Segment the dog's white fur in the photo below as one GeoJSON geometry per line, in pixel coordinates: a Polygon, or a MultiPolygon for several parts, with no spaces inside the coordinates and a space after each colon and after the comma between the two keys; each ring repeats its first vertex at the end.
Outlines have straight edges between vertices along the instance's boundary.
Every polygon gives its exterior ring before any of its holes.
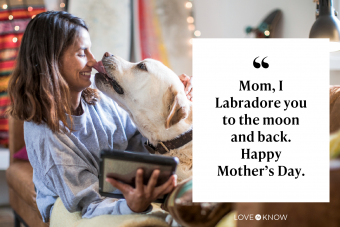
{"type": "MultiPolygon", "coordinates": [[[[111,84],[107,82],[103,76],[97,74],[95,80],[98,89],[118,103],[124,110],[128,112],[131,118],[143,136],[149,139],[149,142],[156,146],[158,142],[171,140],[192,129],[192,104],[187,98],[184,91],[184,86],[175,73],[160,62],[152,59],[146,59],[142,61],[145,65],[148,71],[141,69],[141,63],[132,63],[116,56],[104,57],[102,61],[108,76],[117,81],[119,85],[123,88],[125,94],[120,94],[116,93],[111,84]]],[[[179,182],[191,176],[192,174],[192,141],[185,145],[164,155],[178,157],[180,162],[176,172],[179,182]]]]}

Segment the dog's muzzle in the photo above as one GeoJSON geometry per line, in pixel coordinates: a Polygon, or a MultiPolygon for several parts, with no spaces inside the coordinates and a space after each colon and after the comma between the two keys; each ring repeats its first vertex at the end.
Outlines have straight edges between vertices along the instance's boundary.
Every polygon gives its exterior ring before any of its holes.
{"type": "Polygon", "coordinates": [[[123,93],[124,95],[124,92],[123,88],[119,85],[117,81],[112,78],[109,77],[105,74],[101,73],[96,73],[95,76],[101,80],[105,83],[106,83],[110,84],[117,93],[122,95],[123,93]]]}

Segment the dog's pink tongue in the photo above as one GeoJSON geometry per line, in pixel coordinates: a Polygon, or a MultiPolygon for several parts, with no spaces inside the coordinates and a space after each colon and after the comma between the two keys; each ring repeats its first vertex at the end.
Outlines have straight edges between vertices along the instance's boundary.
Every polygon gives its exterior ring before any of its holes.
{"type": "Polygon", "coordinates": [[[100,73],[106,74],[105,68],[104,67],[102,63],[102,61],[98,61],[93,67],[100,73]]]}

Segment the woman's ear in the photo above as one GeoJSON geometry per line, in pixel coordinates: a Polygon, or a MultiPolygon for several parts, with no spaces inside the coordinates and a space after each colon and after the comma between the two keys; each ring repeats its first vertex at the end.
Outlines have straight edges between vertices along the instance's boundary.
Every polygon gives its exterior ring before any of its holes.
{"type": "Polygon", "coordinates": [[[173,100],[174,100],[170,109],[170,111],[165,123],[165,128],[168,129],[173,125],[177,124],[177,123],[183,119],[187,118],[189,113],[189,107],[186,105],[185,104],[187,100],[186,101],[186,96],[184,95],[175,94],[173,100]]]}

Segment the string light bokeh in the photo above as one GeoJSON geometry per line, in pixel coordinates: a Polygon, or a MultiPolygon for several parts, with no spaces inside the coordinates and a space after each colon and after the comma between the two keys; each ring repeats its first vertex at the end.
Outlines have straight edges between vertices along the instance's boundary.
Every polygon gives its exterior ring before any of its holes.
{"type": "Polygon", "coordinates": [[[60,0],[60,2],[59,6],[61,11],[67,11],[68,1],[66,0],[60,0]]]}
{"type": "MultiPolygon", "coordinates": [[[[193,37],[199,37],[201,36],[201,32],[198,30],[196,30],[195,21],[193,13],[193,0],[188,0],[190,1],[185,2],[184,6],[189,10],[190,10],[189,16],[187,18],[188,28],[192,33],[193,37]]],[[[192,44],[192,37],[189,41],[189,44],[192,44]]]]}
{"type": "MultiPolygon", "coordinates": [[[[65,0],[62,0],[59,6],[60,6],[61,10],[65,10],[67,9],[66,4],[64,1],[65,0]]],[[[13,29],[15,32],[19,32],[20,28],[19,26],[15,25],[13,25],[13,29]]],[[[32,6],[28,6],[27,8],[27,12],[31,12],[33,11],[33,7],[32,6]]],[[[11,13],[8,17],[8,20],[12,21],[14,18],[14,17],[11,13]]],[[[0,7],[3,9],[8,9],[8,5],[6,4],[4,4],[0,7]]],[[[18,42],[18,38],[16,37],[15,37],[11,40],[15,43],[18,42]]],[[[32,15],[31,18],[34,19],[36,15],[32,15]]],[[[18,0],[20,1],[22,0],[18,0]]]]}

